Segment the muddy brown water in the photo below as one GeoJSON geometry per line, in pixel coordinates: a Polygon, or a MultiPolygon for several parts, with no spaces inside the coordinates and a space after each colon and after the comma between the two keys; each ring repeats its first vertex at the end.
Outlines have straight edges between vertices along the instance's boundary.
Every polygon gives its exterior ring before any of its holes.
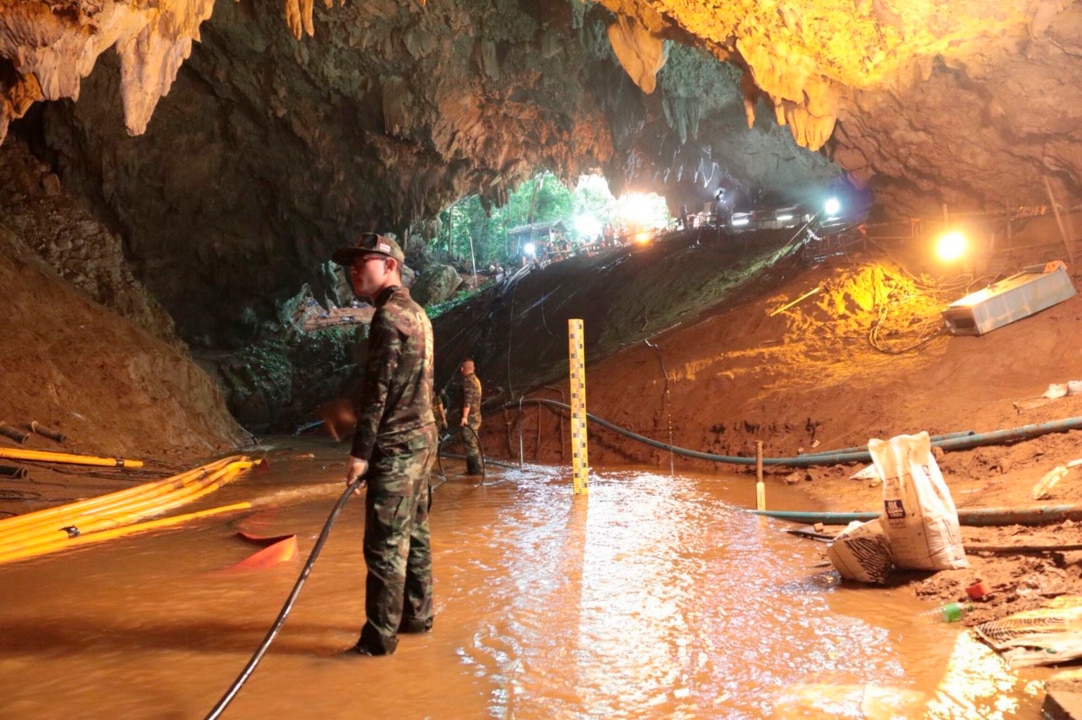
{"type": "MultiPolygon", "coordinates": [[[[782,532],[787,525],[739,511],[754,504],[754,484],[747,475],[669,475],[635,467],[592,471],[588,496],[573,497],[567,468],[493,469],[484,486],[458,475],[462,464],[450,461],[449,478],[435,492],[432,519],[437,618],[432,634],[403,637],[396,655],[377,659],[343,655],[363,623],[362,501],[348,503],[283,630],[223,718],[1018,718],[1038,718],[1047,669],[1012,670],[962,627],[918,620],[927,606],[903,591],[842,586],[822,562],[822,545],[782,532]]],[[[203,718],[227,689],[277,616],[341,488],[340,449],[318,451],[315,460],[272,453],[270,468],[217,492],[209,506],[255,496],[263,508],[246,516],[203,522],[170,532],[127,538],[62,554],[0,567],[0,718],[203,718]],[[265,534],[297,533],[301,557],[264,571],[222,571],[255,550],[235,537],[238,528],[265,534]]],[[[767,501],[776,508],[807,507],[802,497],[771,486],[767,501]]]]}

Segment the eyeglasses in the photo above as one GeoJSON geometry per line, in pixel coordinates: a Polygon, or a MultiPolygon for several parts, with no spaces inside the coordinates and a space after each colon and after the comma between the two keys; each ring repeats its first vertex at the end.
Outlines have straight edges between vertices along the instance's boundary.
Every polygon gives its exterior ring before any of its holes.
{"type": "Polygon", "coordinates": [[[355,258],[350,268],[359,270],[359,269],[363,268],[366,263],[371,260],[386,260],[386,258],[377,254],[370,254],[355,258]]]}

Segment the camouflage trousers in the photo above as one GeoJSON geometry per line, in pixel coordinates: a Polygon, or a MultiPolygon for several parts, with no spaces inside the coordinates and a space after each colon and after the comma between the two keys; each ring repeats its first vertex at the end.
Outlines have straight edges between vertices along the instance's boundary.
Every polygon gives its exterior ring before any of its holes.
{"type": "Polygon", "coordinates": [[[472,468],[475,467],[479,469],[481,466],[481,451],[478,438],[481,425],[481,419],[472,416],[467,419],[467,426],[462,430],[463,440],[468,466],[472,468]]]}
{"type": "Polygon", "coordinates": [[[360,643],[373,654],[391,654],[397,646],[397,632],[420,632],[431,628],[433,619],[431,546],[428,519],[431,504],[430,475],[436,451],[434,426],[432,442],[425,447],[410,448],[411,452],[390,454],[377,449],[373,457],[366,502],[364,555],[367,567],[365,608],[367,620],[361,632],[360,643]],[[387,491],[388,487],[404,490],[403,494],[387,491]]]}

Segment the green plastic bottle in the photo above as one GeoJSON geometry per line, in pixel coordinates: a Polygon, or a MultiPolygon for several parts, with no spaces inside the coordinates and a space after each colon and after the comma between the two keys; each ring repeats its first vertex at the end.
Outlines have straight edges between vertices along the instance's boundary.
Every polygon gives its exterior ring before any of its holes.
{"type": "Polygon", "coordinates": [[[960,621],[972,608],[971,603],[959,602],[950,602],[931,610],[919,614],[923,617],[927,617],[934,621],[939,622],[950,623],[960,621]]]}

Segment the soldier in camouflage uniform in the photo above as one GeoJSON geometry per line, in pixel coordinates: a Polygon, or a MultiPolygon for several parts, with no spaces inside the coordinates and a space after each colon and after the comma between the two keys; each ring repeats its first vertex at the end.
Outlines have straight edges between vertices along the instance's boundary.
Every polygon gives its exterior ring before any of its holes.
{"type": "Polygon", "coordinates": [[[364,555],[367,567],[366,592],[366,622],[353,652],[366,655],[383,655],[395,652],[399,633],[429,631],[433,623],[431,554],[428,515],[430,507],[429,476],[436,456],[437,432],[432,406],[433,388],[433,333],[428,317],[401,284],[402,251],[394,240],[368,232],[360,237],[355,247],[337,249],[332,258],[336,263],[348,267],[355,294],[371,300],[377,308],[370,325],[369,348],[356,415],[358,419],[346,479],[347,485],[362,477],[367,485],[364,542],[364,555]]]}
{"type": "Polygon", "coordinates": [[[467,359],[460,365],[460,372],[462,376],[462,410],[461,423],[467,460],[466,475],[478,475],[482,474],[481,454],[478,436],[482,420],[480,408],[482,392],[480,380],[475,376],[475,365],[473,359],[467,359]]]}

